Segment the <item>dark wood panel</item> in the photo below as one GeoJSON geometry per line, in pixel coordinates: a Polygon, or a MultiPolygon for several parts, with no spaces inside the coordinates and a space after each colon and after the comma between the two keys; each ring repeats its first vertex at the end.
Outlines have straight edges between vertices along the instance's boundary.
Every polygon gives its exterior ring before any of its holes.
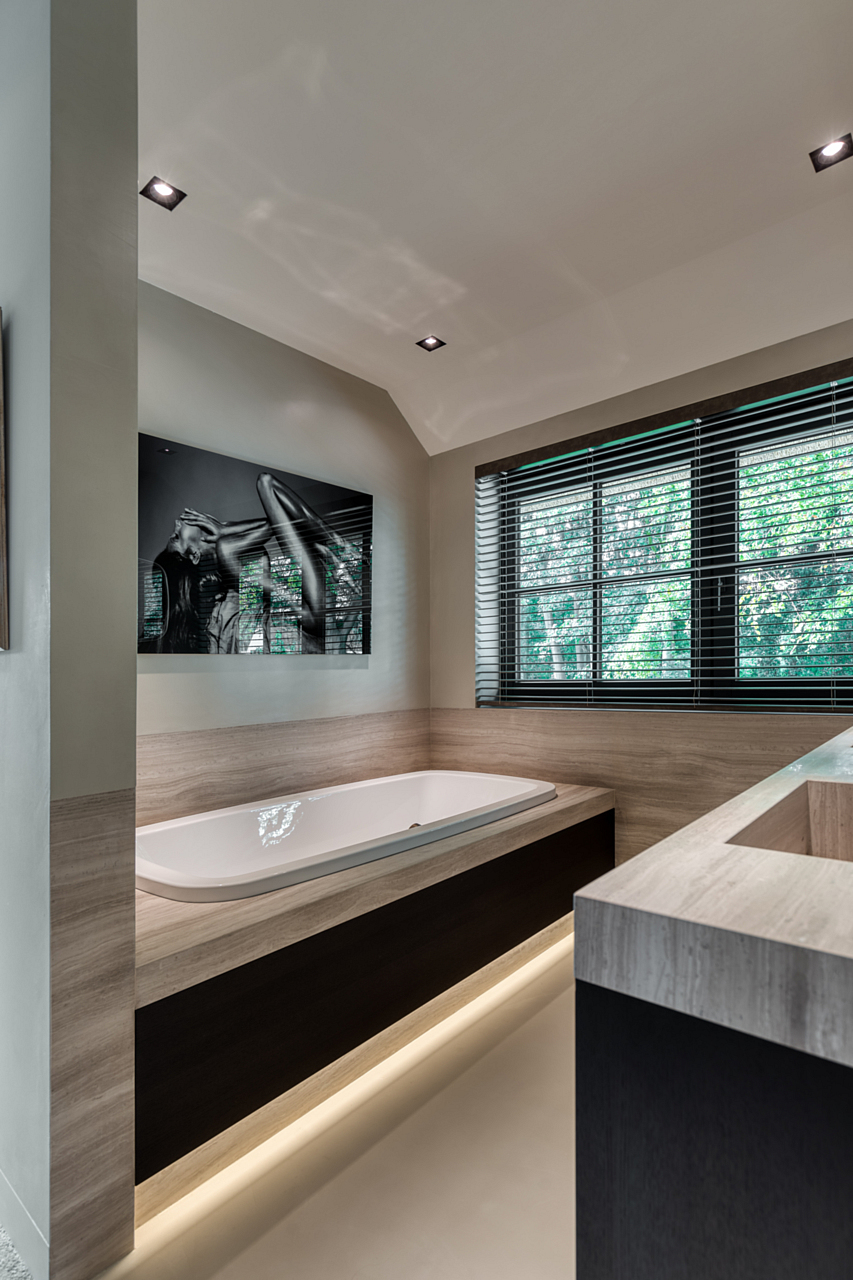
{"type": "Polygon", "coordinates": [[[577,1066],[578,1280],[848,1280],[853,1273],[853,1072],[846,1067],[579,981],[577,985],[577,1066]]]}
{"type": "Polygon", "coordinates": [[[142,1181],[389,1026],[571,910],[574,891],[613,866],[613,812],[609,811],[137,1010],[137,1182],[142,1181]]]}

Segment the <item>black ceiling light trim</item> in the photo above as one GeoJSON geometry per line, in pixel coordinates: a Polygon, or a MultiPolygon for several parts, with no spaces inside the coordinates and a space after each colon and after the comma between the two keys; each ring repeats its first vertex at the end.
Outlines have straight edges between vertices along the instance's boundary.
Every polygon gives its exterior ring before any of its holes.
{"type": "Polygon", "coordinates": [[[429,334],[415,344],[428,351],[432,351],[437,350],[447,344],[443,341],[434,335],[429,334]]]}
{"type": "Polygon", "coordinates": [[[853,153],[853,134],[849,133],[836,139],[809,153],[815,171],[819,172],[849,158],[853,153]]]}
{"type": "Polygon", "coordinates": [[[145,185],[138,194],[171,211],[186,198],[186,193],[180,190],[159,177],[154,176],[145,185]]]}

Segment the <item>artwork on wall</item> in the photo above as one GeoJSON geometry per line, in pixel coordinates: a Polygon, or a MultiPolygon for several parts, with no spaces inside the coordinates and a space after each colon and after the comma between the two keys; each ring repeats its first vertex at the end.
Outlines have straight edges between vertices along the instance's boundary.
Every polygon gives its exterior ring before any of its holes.
{"type": "Polygon", "coordinates": [[[5,438],[3,349],[2,338],[2,310],[0,310],[0,650],[8,650],[10,646],[9,625],[7,542],[6,487],[5,438]]]}
{"type": "Polygon", "coordinates": [[[372,497],[367,494],[142,433],[139,438],[139,538],[138,649],[139,653],[278,654],[365,654],[370,652],[370,598],[372,542],[372,497]]]}

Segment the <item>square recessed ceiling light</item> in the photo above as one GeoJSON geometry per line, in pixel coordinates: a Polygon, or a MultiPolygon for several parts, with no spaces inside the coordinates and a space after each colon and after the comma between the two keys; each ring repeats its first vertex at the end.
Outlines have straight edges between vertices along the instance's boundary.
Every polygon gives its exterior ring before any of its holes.
{"type": "Polygon", "coordinates": [[[446,345],[446,343],[434,335],[428,335],[415,344],[426,350],[431,351],[436,350],[446,345]]]}
{"type": "Polygon", "coordinates": [[[142,188],[139,194],[171,211],[184,200],[186,193],[161,179],[155,176],[142,188]]]}
{"type": "Polygon", "coordinates": [[[853,135],[849,133],[809,153],[814,168],[816,172],[820,171],[850,157],[853,153],[853,135]]]}

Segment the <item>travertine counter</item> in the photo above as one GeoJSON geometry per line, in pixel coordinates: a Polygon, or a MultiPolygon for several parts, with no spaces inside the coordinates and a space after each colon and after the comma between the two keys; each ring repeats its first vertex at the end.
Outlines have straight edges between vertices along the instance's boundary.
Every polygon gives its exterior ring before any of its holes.
{"type": "Polygon", "coordinates": [[[614,793],[607,789],[559,784],[553,800],[479,828],[353,868],[254,897],[229,902],[195,903],[174,901],[137,891],[136,927],[137,1007],[142,1007],[298,941],[614,808],[614,793]]]}
{"type": "Polygon", "coordinates": [[[847,731],[576,893],[575,905],[575,973],[580,980],[853,1067],[853,860],[853,802],[853,729],[847,731]]]}

